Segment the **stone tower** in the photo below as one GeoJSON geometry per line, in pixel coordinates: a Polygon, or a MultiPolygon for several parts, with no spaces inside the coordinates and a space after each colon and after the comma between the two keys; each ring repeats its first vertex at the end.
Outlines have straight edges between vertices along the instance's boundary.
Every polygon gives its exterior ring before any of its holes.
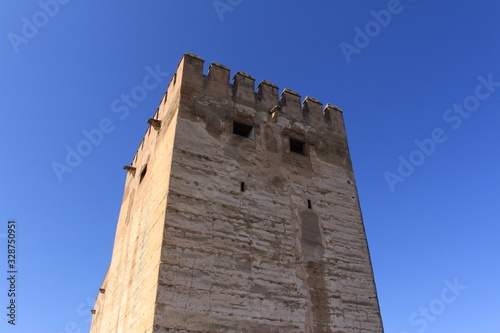
{"type": "Polygon", "coordinates": [[[277,87],[272,82],[262,81],[255,92],[254,77],[238,71],[230,84],[230,69],[212,62],[207,75],[203,74],[204,60],[195,55],[185,54],[182,59],[139,147],[128,170],[111,263],[96,300],[91,333],[230,332],[383,332],[372,269],[345,132],[341,109],[328,104],[324,107],[315,98],[307,97],[302,101],[296,92],[286,88],[279,96],[277,87]]]}

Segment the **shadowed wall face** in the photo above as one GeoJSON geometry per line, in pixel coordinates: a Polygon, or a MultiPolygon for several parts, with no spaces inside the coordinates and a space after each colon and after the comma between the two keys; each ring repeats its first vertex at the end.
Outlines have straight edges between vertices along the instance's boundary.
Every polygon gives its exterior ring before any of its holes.
{"type": "Polygon", "coordinates": [[[312,210],[307,210],[300,213],[301,235],[301,243],[302,247],[303,259],[306,263],[313,262],[317,263],[321,261],[324,251],[323,244],[318,217],[312,210]]]}

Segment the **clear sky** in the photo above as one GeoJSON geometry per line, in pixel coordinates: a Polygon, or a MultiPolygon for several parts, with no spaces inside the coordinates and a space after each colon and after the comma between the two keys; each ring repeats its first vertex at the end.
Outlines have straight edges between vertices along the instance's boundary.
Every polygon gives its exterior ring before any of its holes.
{"type": "Polygon", "coordinates": [[[124,165],[129,164],[178,63],[184,52],[196,53],[209,63],[220,62],[235,71],[245,71],[259,80],[266,80],[343,109],[386,333],[498,333],[499,289],[500,145],[500,1],[415,0],[329,1],[195,0],[169,1],[103,1],[59,0],[23,1],[5,0],[0,3],[0,176],[0,332],[52,333],[89,332],[91,308],[109,263],[125,178],[124,165]],[[17,315],[15,328],[7,323],[7,221],[17,220],[17,315]],[[144,76],[156,73],[156,86],[142,91],[144,76]],[[103,134],[88,145],[86,136],[98,127],[103,134]],[[136,97],[128,106],[120,99],[133,91],[136,97]],[[85,156],[75,157],[71,151],[79,151],[85,156]]]}

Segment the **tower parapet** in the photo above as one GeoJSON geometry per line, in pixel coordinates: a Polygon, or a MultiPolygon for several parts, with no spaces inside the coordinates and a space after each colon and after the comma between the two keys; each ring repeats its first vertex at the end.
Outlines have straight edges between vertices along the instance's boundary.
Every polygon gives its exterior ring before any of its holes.
{"type": "Polygon", "coordinates": [[[232,83],[229,82],[230,76],[230,68],[215,62],[210,64],[207,75],[203,75],[204,60],[200,57],[186,52],[179,65],[176,75],[180,75],[183,88],[204,91],[213,98],[230,98],[236,103],[270,113],[277,110],[281,111],[277,115],[285,117],[291,120],[308,123],[319,130],[337,128],[343,128],[344,124],[341,115],[332,115],[332,113],[340,112],[340,109],[330,106],[323,108],[323,104],[316,99],[308,96],[303,101],[298,93],[288,88],[284,88],[278,98],[278,88],[274,83],[264,80],[259,83],[255,92],[255,79],[249,74],[239,71],[232,77],[232,83]]]}
{"type": "Polygon", "coordinates": [[[339,148],[335,151],[348,151],[342,112],[339,108],[330,104],[323,105],[320,101],[307,95],[303,100],[298,92],[285,87],[280,94],[276,84],[266,80],[262,80],[255,91],[255,79],[251,75],[241,71],[235,73],[230,83],[230,68],[215,62],[210,64],[207,75],[203,73],[205,59],[187,52],[182,58],[175,75],[177,84],[182,93],[186,96],[190,96],[190,102],[195,114],[202,116],[207,120],[207,128],[211,129],[213,133],[220,133],[224,132],[224,125],[220,122],[229,119],[238,119],[249,122],[255,125],[262,125],[261,132],[265,133],[265,123],[273,123],[289,136],[295,136],[308,143],[310,147],[315,147],[318,157],[351,168],[349,154],[340,154],[334,157],[331,151],[326,150],[327,142],[332,142],[339,148]],[[207,113],[199,110],[206,109],[210,104],[218,107],[207,113]]]}

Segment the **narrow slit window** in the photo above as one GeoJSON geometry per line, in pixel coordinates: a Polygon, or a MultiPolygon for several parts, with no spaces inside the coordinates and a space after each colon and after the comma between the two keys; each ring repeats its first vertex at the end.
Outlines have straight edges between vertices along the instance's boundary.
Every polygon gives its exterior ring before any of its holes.
{"type": "Polygon", "coordinates": [[[296,139],[290,138],[290,151],[296,153],[303,155],[307,155],[306,154],[305,142],[301,141],[296,139]]]}
{"type": "Polygon", "coordinates": [[[236,134],[250,139],[254,139],[254,128],[253,126],[238,122],[234,121],[233,122],[233,134],[236,134]]]}
{"type": "Polygon", "coordinates": [[[139,183],[141,183],[147,172],[147,165],[145,165],[140,174],[139,183]]]}
{"type": "Polygon", "coordinates": [[[312,205],[311,200],[308,199],[307,202],[308,209],[312,209],[312,205]]]}
{"type": "Polygon", "coordinates": [[[240,187],[241,192],[244,192],[246,188],[245,185],[244,181],[243,183],[242,181],[240,187]]]}

